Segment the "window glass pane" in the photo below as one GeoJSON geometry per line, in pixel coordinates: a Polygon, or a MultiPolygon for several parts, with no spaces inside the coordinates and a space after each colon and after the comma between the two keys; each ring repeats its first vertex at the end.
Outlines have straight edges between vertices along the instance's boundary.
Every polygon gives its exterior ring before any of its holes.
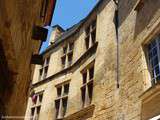
{"type": "Polygon", "coordinates": [[[65,84],[64,87],[64,95],[67,95],[69,92],[69,84],[65,84]]]}
{"type": "Polygon", "coordinates": [[[89,78],[90,80],[93,79],[94,75],[94,67],[91,67],[89,70],[89,78]]]}
{"type": "Polygon", "coordinates": [[[60,100],[56,100],[55,102],[56,114],[56,118],[58,118],[59,111],[60,105],[60,100]]]}
{"type": "Polygon", "coordinates": [[[82,107],[84,107],[85,103],[85,97],[86,87],[82,87],[84,88],[81,88],[81,92],[82,100],[82,107]]]}
{"type": "Polygon", "coordinates": [[[63,116],[63,118],[66,113],[67,108],[67,104],[68,98],[63,98],[62,100],[63,108],[63,112],[62,110],[63,116]]]}
{"type": "Polygon", "coordinates": [[[57,90],[57,96],[60,97],[62,92],[62,87],[58,87],[57,90]]]}
{"type": "Polygon", "coordinates": [[[83,83],[84,85],[87,81],[87,72],[85,72],[82,74],[83,78],[83,83]]]}

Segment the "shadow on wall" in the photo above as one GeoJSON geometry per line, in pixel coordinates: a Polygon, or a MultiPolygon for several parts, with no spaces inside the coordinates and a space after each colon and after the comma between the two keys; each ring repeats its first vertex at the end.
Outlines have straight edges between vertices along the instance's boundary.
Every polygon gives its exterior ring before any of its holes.
{"type": "Polygon", "coordinates": [[[119,26],[121,26],[126,19],[130,14],[134,8],[134,7],[138,0],[119,0],[118,8],[119,10],[119,26]]]}
{"type": "Polygon", "coordinates": [[[160,0],[146,0],[144,1],[144,5],[138,12],[137,10],[136,22],[135,26],[134,39],[138,38],[137,37],[144,29],[149,28],[157,21],[160,16],[160,13],[154,17],[154,16],[160,7],[160,0]]]}

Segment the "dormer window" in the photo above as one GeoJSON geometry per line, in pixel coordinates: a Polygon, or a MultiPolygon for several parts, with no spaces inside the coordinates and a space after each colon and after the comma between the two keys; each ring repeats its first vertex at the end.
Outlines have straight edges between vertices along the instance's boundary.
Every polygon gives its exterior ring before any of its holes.
{"type": "Polygon", "coordinates": [[[96,41],[96,20],[92,21],[92,23],[86,28],[85,32],[86,36],[85,39],[85,43],[86,49],[88,49],[92,46],[93,46],[96,41]]]}

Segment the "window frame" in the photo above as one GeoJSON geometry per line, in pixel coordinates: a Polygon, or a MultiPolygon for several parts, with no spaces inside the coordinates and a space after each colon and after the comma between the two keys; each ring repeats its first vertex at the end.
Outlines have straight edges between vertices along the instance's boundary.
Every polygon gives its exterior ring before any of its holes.
{"type": "Polygon", "coordinates": [[[147,52],[148,64],[149,70],[151,77],[151,84],[153,85],[157,83],[159,80],[160,82],[160,35],[158,35],[153,39],[151,39],[153,40],[149,42],[146,47],[147,47],[147,52]],[[154,66],[153,67],[152,58],[154,60],[157,56],[158,60],[158,63],[154,66]],[[153,54],[151,53],[153,49],[156,49],[157,53],[157,54],[150,57],[150,53],[153,54]],[[155,46],[154,47],[149,49],[149,45],[150,47],[152,43],[153,45],[153,42],[155,42],[155,46]],[[155,70],[156,68],[157,66],[159,69],[159,74],[157,74],[155,70]],[[158,75],[159,79],[157,81],[157,77],[158,75]]]}
{"type": "Polygon", "coordinates": [[[70,88],[70,80],[69,80],[65,82],[57,85],[55,86],[57,90],[59,89],[57,88],[61,88],[61,93],[62,94],[58,95],[58,91],[57,92],[57,96],[55,100],[55,106],[56,111],[55,114],[56,119],[61,119],[65,117],[67,111],[68,105],[68,99],[70,88]],[[68,85],[68,91],[69,92],[65,93],[65,86],[68,85]],[[66,106],[64,106],[64,100],[66,100],[65,103],[66,101],[66,106]],[[57,103],[57,100],[58,102],[59,100],[58,105],[56,103],[57,103]],[[57,109],[56,105],[57,107],[58,106],[59,106],[57,109]],[[66,107],[65,109],[63,108],[66,107]]]}

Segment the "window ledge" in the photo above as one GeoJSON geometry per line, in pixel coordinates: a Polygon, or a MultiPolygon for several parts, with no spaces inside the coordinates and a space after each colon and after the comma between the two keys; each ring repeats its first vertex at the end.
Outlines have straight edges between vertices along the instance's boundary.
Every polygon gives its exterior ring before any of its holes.
{"type": "Polygon", "coordinates": [[[156,84],[152,86],[141,95],[140,97],[142,100],[142,102],[146,102],[150,100],[154,97],[158,95],[160,95],[160,82],[157,82],[156,84]]]}
{"type": "Polygon", "coordinates": [[[66,115],[66,117],[62,120],[68,120],[72,119],[76,120],[81,117],[82,118],[86,119],[87,118],[91,117],[93,114],[95,107],[95,106],[96,105],[92,104],[88,106],[83,108],[80,110],[72,114],[66,115]]]}

